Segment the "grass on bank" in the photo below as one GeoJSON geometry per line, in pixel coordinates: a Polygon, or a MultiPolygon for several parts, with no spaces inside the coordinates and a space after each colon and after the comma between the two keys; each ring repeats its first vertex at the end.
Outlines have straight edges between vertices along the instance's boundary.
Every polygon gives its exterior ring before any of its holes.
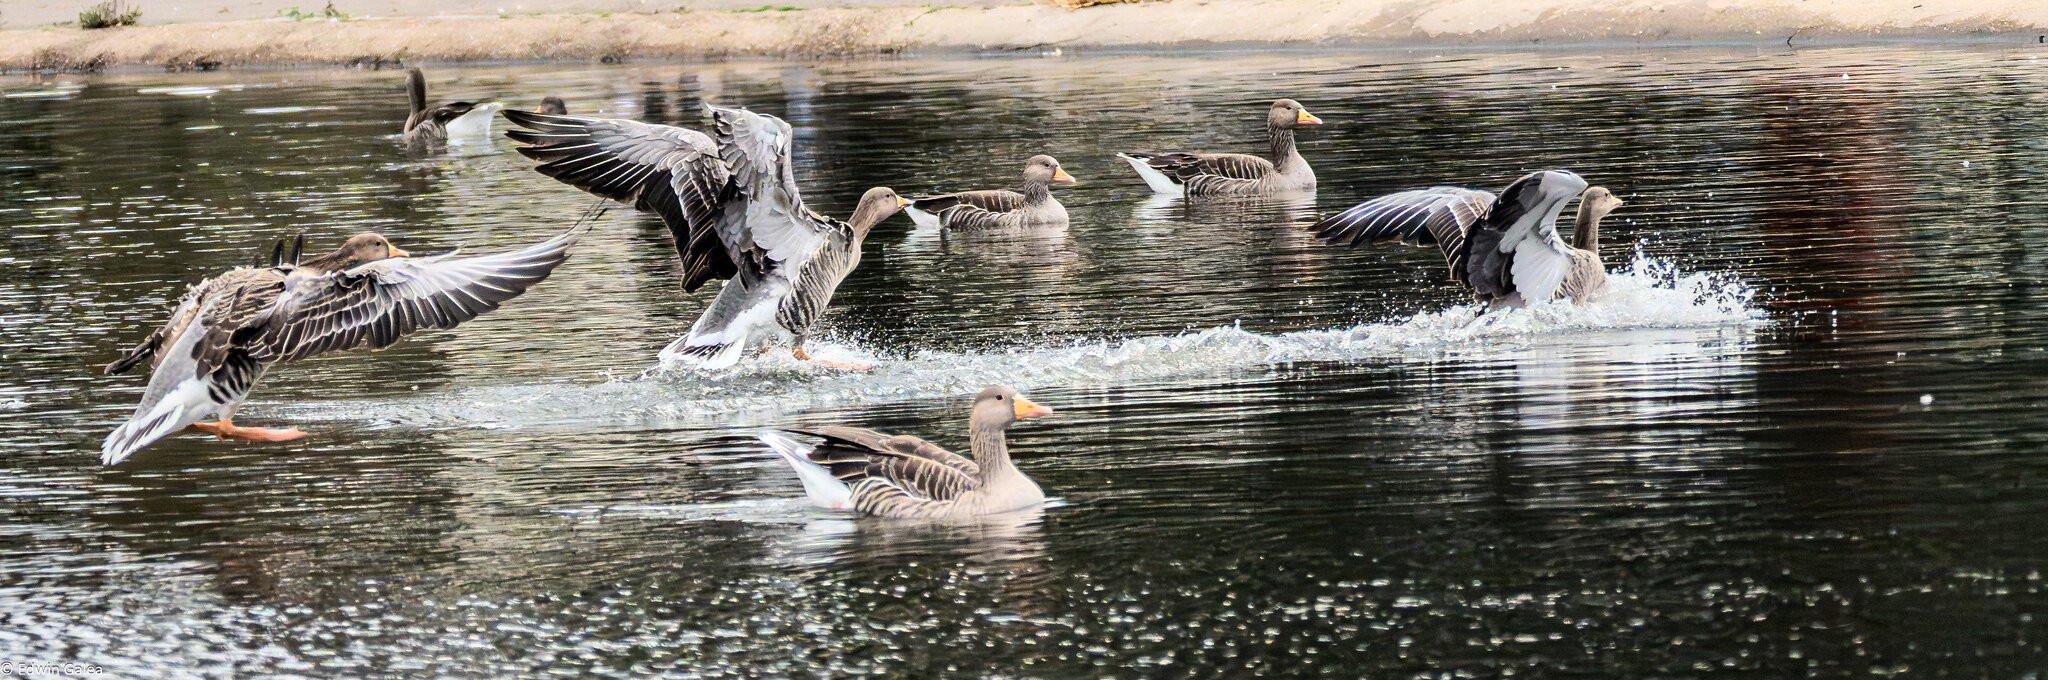
{"type": "Polygon", "coordinates": [[[297,21],[309,19],[324,19],[334,21],[349,21],[352,16],[337,9],[330,0],[320,12],[306,12],[301,10],[296,6],[278,12],[279,16],[297,21]]]}
{"type": "Polygon", "coordinates": [[[87,30],[123,26],[131,26],[139,23],[140,9],[132,6],[128,6],[120,0],[109,0],[90,7],[80,13],[78,21],[80,27],[87,30]]]}

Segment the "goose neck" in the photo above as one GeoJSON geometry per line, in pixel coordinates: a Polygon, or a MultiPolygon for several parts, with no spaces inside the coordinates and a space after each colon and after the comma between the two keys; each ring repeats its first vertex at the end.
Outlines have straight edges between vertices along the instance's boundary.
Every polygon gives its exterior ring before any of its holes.
{"type": "Polygon", "coordinates": [[[1269,138],[1273,160],[1277,167],[1285,168],[1291,165],[1298,157],[1295,141],[1295,131],[1289,128],[1280,126],[1269,126],[1269,138]]]}
{"type": "Polygon", "coordinates": [[[971,428],[970,441],[970,449],[980,470],[980,477],[985,482],[1010,473],[1014,468],[1007,451],[1006,434],[1003,428],[974,422],[971,428]]]}
{"type": "Polygon", "coordinates": [[[1581,202],[1576,219],[1573,247],[1582,250],[1591,251],[1597,253],[1599,244],[1599,223],[1604,215],[1597,211],[1589,204],[1581,202]]]}

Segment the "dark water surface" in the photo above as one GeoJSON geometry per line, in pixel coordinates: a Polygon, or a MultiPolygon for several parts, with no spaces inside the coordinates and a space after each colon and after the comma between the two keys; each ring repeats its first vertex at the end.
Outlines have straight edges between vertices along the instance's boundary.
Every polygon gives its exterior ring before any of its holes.
{"type": "Polygon", "coordinates": [[[692,123],[706,99],[784,115],[799,132],[798,173],[815,208],[842,216],[869,185],[912,192],[1008,185],[1030,153],[1054,153],[1082,183],[1058,191],[1075,219],[1067,230],[963,239],[887,222],[824,320],[824,354],[879,360],[872,375],[829,374],[770,356],[730,376],[638,375],[711,297],[683,295],[660,223],[613,210],[555,277],[494,315],[381,352],[320,359],[273,370],[239,420],[315,432],[292,445],[229,444],[178,436],[111,470],[96,464],[97,442],[134,407],[144,380],[90,371],[160,321],[182,288],[305,230],[320,244],[375,229],[415,253],[510,248],[558,233],[591,201],[538,175],[501,138],[418,158],[399,149],[400,75],[327,69],[0,80],[0,648],[8,661],[88,661],[125,675],[736,675],[1269,676],[2021,676],[2048,660],[2048,535],[2048,199],[2048,63],[2026,52],[1920,47],[1828,50],[1248,54],[429,69],[438,96],[532,102],[559,93],[575,111],[692,123]],[[1297,227],[1367,195],[1445,182],[1492,189],[1544,167],[1570,167],[1629,201],[1605,226],[1614,291],[1600,305],[1516,312],[1473,325],[1430,251],[1315,247],[1297,227]],[[964,444],[965,396],[989,382],[1012,382],[1061,413],[1013,432],[1021,466],[1058,500],[1041,514],[962,527],[856,522],[807,507],[795,477],[751,436],[762,426],[850,422],[964,444]],[[1264,103],[1292,95],[1330,123],[1303,136],[1324,187],[1313,206],[1152,200],[1114,151],[1191,146],[1256,151],[1264,103]]]}

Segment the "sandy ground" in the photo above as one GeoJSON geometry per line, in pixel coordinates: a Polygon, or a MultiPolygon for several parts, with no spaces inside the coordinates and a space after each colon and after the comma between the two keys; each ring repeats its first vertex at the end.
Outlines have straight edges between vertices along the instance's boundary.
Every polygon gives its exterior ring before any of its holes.
{"type": "Polygon", "coordinates": [[[1229,44],[1394,45],[1526,45],[1530,44],[1842,41],[1961,37],[2032,44],[2048,31],[2048,0],[1377,0],[1178,0],[1066,10],[1053,5],[946,0],[946,4],[905,5],[896,0],[714,0],[685,5],[647,0],[447,0],[443,1],[335,0],[346,20],[281,18],[279,13],[320,11],[324,3],[266,0],[204,0],[142,1],[143,26],[89,31],[53,24],[72,21],[85,0],[10,0],[0,5],[0,68],[87,68],[97,65],[208,65],[422,61],[712,58],[745,55],[796,56],[1071,48],[1149,48],[1229,44]]]}

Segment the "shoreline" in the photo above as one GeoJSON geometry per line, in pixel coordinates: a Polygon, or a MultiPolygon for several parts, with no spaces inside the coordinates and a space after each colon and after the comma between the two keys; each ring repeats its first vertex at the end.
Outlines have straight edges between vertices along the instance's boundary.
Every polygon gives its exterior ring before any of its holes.
{"type": "Polygon", "coordinates": [[[2048,34],[2048,2],[1969,0],[1930,9],[1926,0],[1693,0],[1671,3],[1642,0],[1532,0],[1505,11],[1484,0],[1178,0],[1069,10],[1050,5],[958,6],[790,6],[682,12],[363,17],[297,20],[280,18],[161,24],[94,30],[51,26],[0,29],[0,70],[21,71],[90,71],[128,67],[198,70],[258,65],[347,65],[379,67],[411,62],[603,62],[740,58],[814,58],[919,54],[1188,49],[1482,47],[1793,45],[1834,45],[1879,42],[1957,42],[2036,45],[2048,34]]]}

